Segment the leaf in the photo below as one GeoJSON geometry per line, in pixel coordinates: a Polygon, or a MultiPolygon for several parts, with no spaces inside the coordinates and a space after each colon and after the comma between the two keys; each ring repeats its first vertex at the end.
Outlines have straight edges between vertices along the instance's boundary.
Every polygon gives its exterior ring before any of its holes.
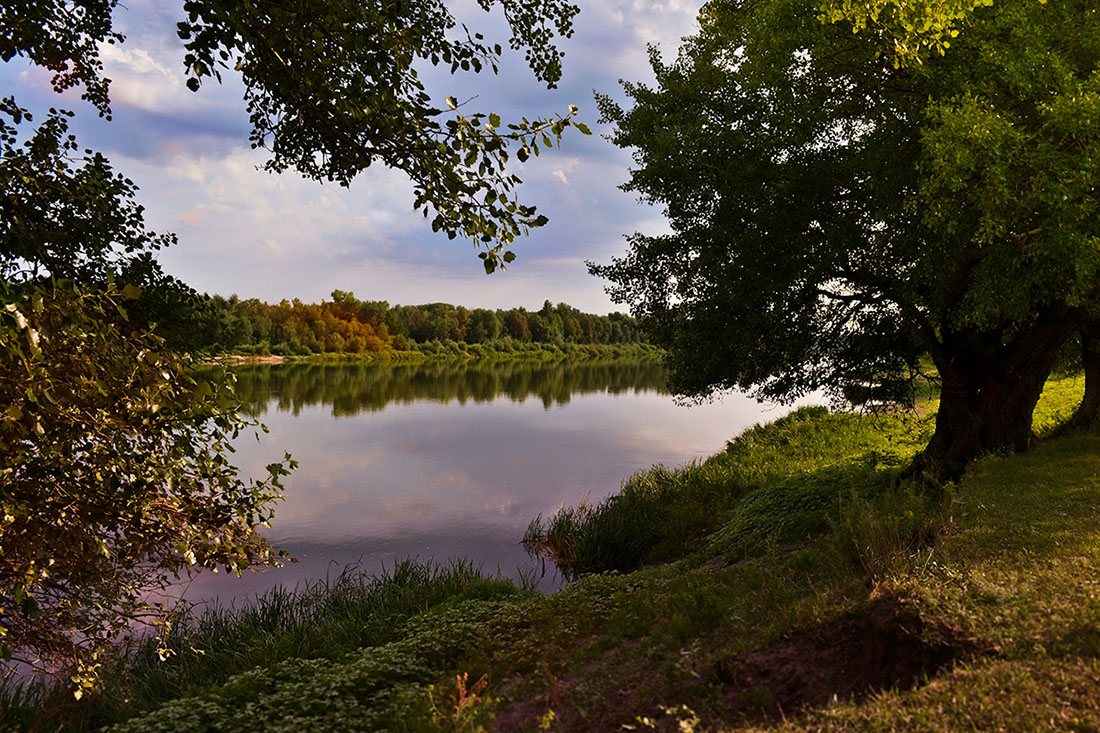
{"type": "Polygon", "coordinates": [[[445,100],[450,109],[455,110],[457,109],[457,100],[452,96],[446,96],[445,100]]]}

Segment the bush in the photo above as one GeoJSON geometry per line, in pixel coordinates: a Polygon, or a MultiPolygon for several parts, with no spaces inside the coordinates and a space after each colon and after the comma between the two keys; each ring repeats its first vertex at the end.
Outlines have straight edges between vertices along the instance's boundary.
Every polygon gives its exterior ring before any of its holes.
{"type": "Polygon", "coordinates": [[[161,623],[166,613],[145,600],[153,589],[162,588],[192,567],[221,568],[234,572],[276,560],[255,527],[269,517],[288,463],[271,464],[266,480],[243,483],[225,457],[227,441],[251,424],[238,417],[229,381],[193,377],[187,360],[164,350],[161,338],[128,322],[121,303],[138,290],[86,292],[61,283],[0,287],[0,433],[0,651],[4,657],[67,673],[80,691],[92,685],[105,652],[137,622],[161,623]]]}

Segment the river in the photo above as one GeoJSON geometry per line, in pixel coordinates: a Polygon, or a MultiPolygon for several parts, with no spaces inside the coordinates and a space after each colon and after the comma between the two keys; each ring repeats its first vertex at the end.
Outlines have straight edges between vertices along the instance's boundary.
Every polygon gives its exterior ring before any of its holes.
{"type": "Polygon", "coordinates": [[[552,566],[528,555],[518,542],[532,518],[584,500],[595,502],[616,491],[624,478],[655,463],[678,465],[711,455],[747,426],[779,417],[786,409],[760,404],[744,395],[730,395],[718,402],[689,406],[678,404],[665,388],[665,371],[658,362],[617,362],[365,364],[292,364],[243,366],[235,369],[248,412],[270,428],[259,442],[250,433],[236,442],[235,463],[245,475],[263,475],[263,467],[288,451],[299,463],[266,537],[298,560],[279,568],[245,574],[242,578],[205,573],[192,580],[185,595],[190,600],[238,601],[279,584],[293,585],[355,565],[372,574],[406,556],[443,562],[463,557],[486,571],[515,579],[534,576],[543,590],[553,590],[565,582],[552,566]]]}

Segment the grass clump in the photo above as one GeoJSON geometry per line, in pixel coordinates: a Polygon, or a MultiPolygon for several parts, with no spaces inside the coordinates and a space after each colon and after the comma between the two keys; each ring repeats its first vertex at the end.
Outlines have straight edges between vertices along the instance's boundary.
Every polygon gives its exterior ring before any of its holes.
{"type": "Polygon", "coordinates": [[[318,730],[337,731],[362,730],[413,731],[434,730],[475,730],[492,718],[492,699],[473,693],[462,675],[453,695],[437,691],[434,684],[439,670],[451,666],[472,647],[488,643],[495,621],[510,604],[497,600],[451,602],[402,625],[399,640],[350,652],[337,659],[290,659],[230,677],[224,684],[188,698],[171,701],[150,713],[109,729],[117,733],[183,733],[195,730],[249,732],[318,730]]]}
{"type": "Polygon", "coordinates": [[[755,426],[731,441],[725,451],[701,462],[674,469],[661,466],[637,473],[625,481],[618,493],[595,505],[565,507],[548,519],[537,517],[528,529],[523,542],[530,548],[548,555],[571,574],[632,569],[644,564],[680,557],[703,546],[708,535],[719,531],[706,550],[737,557],[760,551],[771,543],[798,542],[827,528],[836,513],[829,510],[854,492],[861,495],[888,485],[898,469],[924,444],[931,428],[929,419],[903,414],[877,416],[830,412],[822,407],[803,407],[770,424],[755,426]]]}
{"type": "Polygon", "coordinates": [[[845,464],[782,479],[751,492],[734,507],[727,521],[709,538],[706,553],[710,555],[721,555],[730,562],[786,545],[805,542],[821,534],[850,513],[854,504],[874,495],[890,490],[897,476],[896,469],[858,464],[845,464]]]}

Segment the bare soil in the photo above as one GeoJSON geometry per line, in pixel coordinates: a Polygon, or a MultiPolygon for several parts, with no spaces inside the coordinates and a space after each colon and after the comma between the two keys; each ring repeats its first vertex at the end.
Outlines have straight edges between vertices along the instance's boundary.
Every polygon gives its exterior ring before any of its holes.
{"type": "Polygon", "coordinates": [[[883,690],[912,688],[925,682],[940,669],[974,646],[960,630],[940,625],[930,627],[912,610],[895,597],[886,596],[874,599],[861,610],[798,632],[772,645],[721,660],[714,671],[725,688],[724,694],[730,719],[752,720],[759,723],[790,716],[808,707],[820,707],[834,700],[854,700],[883,690]]]}

